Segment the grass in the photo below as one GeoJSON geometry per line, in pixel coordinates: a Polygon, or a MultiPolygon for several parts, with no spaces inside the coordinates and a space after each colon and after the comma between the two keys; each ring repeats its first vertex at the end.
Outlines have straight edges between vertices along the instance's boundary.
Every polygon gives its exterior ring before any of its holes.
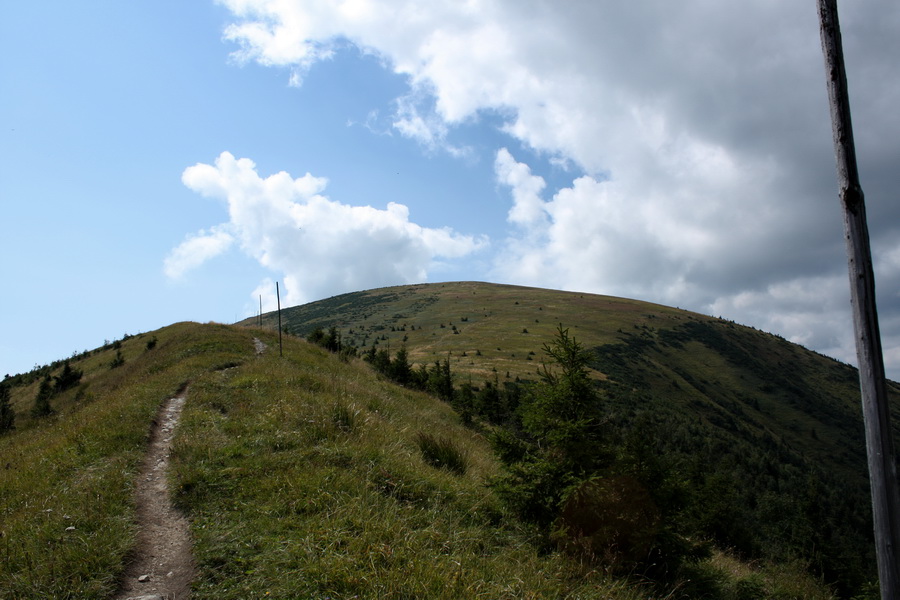
{"type": "MultiPolygon", "coordinates": [[[[122,342],[123,366],[109,370],[115,351],[112,347],[72,365],[85,373],[80,387],[54,399],[54,417],[20,421],[18,430],[0,438],[0,598],[110,598],[135,542],[133,484],[153,420],[161,403],[189,382],[188,398],[176,436],[170,481],[176,503],[190,516],[198,574],[192,598],[600,598],[626,600],[679,597],[639,581],[612,577],[600,569],[549,550],[507,515],[486,484],[500,468],[483,436],[464,427],[449,405],[378,379],[362,361],[342,362],[318,348],[288,336],[281,359],[273,350],[277,338],[270,332],[217,325],[177,324],[153,333],[158,343],[148,350],[146,335],[122,342]],[[271,349],[259,357],[253,353],[253,337],[261,338],[271,349]]],[[[704,568],[720,574],[721,590],[752,573],[730,573],[727,567],[710,561],[704,568]]],[[[762,581],[802,581],[788,568],[763,572],[762,581]]],[[[36,390],[36,385],[13,390],[20,416],[36,390]]],[[[828,598],[813,581],[807,590],[791,597],[828,598]]]]}
{"type": "Polygon", "coordinates": [[[511,544],[512,532],[489,526],[502,518],[498,506],[482,482],[497,471],[484,440],[459,425],[450,408],[428,397],[376,381],[363,364],[343,364],[313,347],[292,340],[286,344],[284,361],[269,355],[222,374],[195,382],[184,413],[174,461],[179,503],[193,516],[200,578],[194,597],[239,598],[269,595],[276,597],[463,597],[478,593],[510,597],[530,585],[559,592],[560,581],[548,585],[540,575],[529,576],[530,583],[509,584],[498,564],[511,555],[538,563],[536,552],[521,539],[511,544]],[[416,430],[437,427],[458,447],[480,449],[465,477],[417,465],[416,430]]]}
{"type": "MultiPolygon", "coordinates": [[[[133,479],[145,451],[150,425],[161,402],[206,366],[212,353],[185,361],[171,354],[207,337],[199,326],[183,324],[158,331],[160,346],[140,360],[135,360],[145,352],[144,342],[134,338],[123,343],[121,351],[128,361],[112,372],[108,366],[115,353],[111,349],[73,365],[86,371],[80,386],[53,399],[55,415],[36,420],[27,419],[27,405],[36,392],[36,384],[13,392],[17,401],[17,430],[0,439],[0,598],[97,598],[111,595],[134,542],[133,479]]],[[[216,355],[232,354],[235,347],[243,344],[241,331],[221,330],[216,355]]]]}
{"type": "Polygon", "coordinates": [[[416,437],[417,444],[425,461],[433,466],[446,469],[460,475],[464,475],[468,467],[466,453],[460,450],[454,442],[448,438],[435,436],[421,431],[416,437]]]}
{"type": "MultiPolygon", "coordinates": [[[[399,348],[404,342],[409,349],[411,362],[429,364],[450,356],[453,372],[472,379],[476,385],[496,377],[533,379],[540,362],[527,360],[530,352],[541,355],[542,345],[552,339],[558,324],[575,327],[572,332],[587,347],[616,341],[618,328],[631,328],[633,324],[674,324],[690,313],[639,301],[588,294],[475,282],[400,286],[347,294],[307,305],[284,309],[282,315],[285,325],[302,337],[317,327],[339,325],[343,339],[360,347],[366,337],[367,348],[378,339],[380,347],[399,348]]],[[[272,315],[266,323],[273,326],[272,315]]]]}
{"type": "Polygon", "coordinates": [[[690,598],[706,597],[727,600],[833,600],[834,596],[823,583],[804,573],[805,569],[803,565],[795,563],[780,565],[746,563],[728,552],[717,550],[709,560],[694,565],[690,570],[691,576],[682,582],[679,592],[690,598]]]}
{"type": "MultiPolygon", "coordinates": [[[[287,327],[302,334],[318,326],[338,325],[343,339],[358,345],[389,347],[392,353],[404,344],[412,363],[431,365],[437,360],[449,359],[456,386],[466,381],[478,387],[486,381],[533,380],[544,356],[541,347],[552,339],[559,322],[587,349],[632,343],[633,356],[620,357],[629,381],[615,381],[619,373],[592,372],[598,380],[613,379],[614,396],[638,396],[663,400],[676,412],[694,417],[708,427],[736,430],[738,421],[749,438],[770,438],[784,444],[813,464],[820,464],[849,481],[864,495],[868,494],[858,383],[853,369],[767,333],[695,313],[634,300],[588,294],[474,282],[461,282],[392,287],[348,294],[282,311],[287,327]]],[[[645,409],[646,405],[627,397],[623,412],[645,409]]],[[[895,428],[900,436],[900,402],[894,402],[895,428]]],[[[895,397],[900,397],[900,389],[891,384],[895,397]]]]}

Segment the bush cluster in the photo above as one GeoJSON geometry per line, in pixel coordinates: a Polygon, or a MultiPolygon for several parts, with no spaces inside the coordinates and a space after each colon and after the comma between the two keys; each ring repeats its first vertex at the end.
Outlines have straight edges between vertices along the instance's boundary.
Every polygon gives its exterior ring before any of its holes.
{"type": "Polygon", "coordinates": [[[63,369],[60,374],[52,377],[49,373],[45,375],[40,384],[31,413],[33,417],[38,418],[50,415],[54,412],[50,402],[53,397],[78,385],[83,375],[82,371],[71,367],[70,363],[67,359],[64,363],[63,369]]]}

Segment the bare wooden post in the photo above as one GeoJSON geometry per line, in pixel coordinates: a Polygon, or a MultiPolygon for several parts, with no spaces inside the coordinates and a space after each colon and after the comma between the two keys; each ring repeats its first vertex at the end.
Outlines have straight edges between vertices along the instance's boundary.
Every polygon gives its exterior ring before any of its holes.
{"type": "Polygon", "coordinates": [[[282,335],[281,306],[280,308],[280,296],[279,285],[276,281],[276,294],[277,298],[278,318],[279,347],[279,357],[283,356],[282,335]]]}
{"type": "Polygon", "coordinates": [[[258,326],[262,328],[262,296],[260,293],[259,297],[259,301],[258,326]]]}
{"type": "Polygon", "coordinates": [[[821,40],[825,61],[827,86],[830,103],[839,188],[847,247],[854,323],[871,487],[878,569],[882,600],[900,599],[900,566],[897,561],[900,546],[900,495],[898,488],[884,366],[876,307],[874,278],[864,199],[859,179],[852,129],[848,94],[836,0],[818,0],[821,40]]]}

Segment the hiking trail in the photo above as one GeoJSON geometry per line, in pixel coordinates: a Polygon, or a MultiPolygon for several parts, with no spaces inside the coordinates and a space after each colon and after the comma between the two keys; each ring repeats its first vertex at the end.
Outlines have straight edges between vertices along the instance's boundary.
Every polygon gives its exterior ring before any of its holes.
{"type": "Polygon", "coordinates": [[[139,525],[138,540],[133,561],[126,569],[117,600],[181,600],[190,597],[190,585],[195,573],[188,520],[171,502],[168,486],[167,475],[174,433],[186,399],[186,390],[182,390],[163,405],[151,431],[150,447],[136,483],[137,518],[139,525]]]}

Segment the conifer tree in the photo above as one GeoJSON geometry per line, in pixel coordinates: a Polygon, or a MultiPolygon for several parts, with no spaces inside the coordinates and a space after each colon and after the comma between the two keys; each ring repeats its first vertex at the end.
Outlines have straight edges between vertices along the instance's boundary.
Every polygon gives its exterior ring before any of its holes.
{"type": "Polygon", "coordinates": [[[449,358],[442,361],[435,361],[432,369],[429,374],[428,387],[429,392],[437,396],[441,399],[447,402],[452,402],[454,393],[449,358]]]}
{"type": "Polygon", "coordinates": [[[392,380],[401,385],[407,385],[410,381],[412,372],[412,368],[408,359],[408,353],[405,346],[402,346],[397,352],[394,359],[391,363],[389,376],[392,380]]]}
{"type": "Polygon", "coordinates": [[[113,369],[120,367],[125,364],[125,360],[121,352],[121,350],[117,350],[116,355],[113,360],[109,364],[110,368],[113,369]]]}
{"type": "Polygon", "coordinates": [[[0,382],[0,435],[15,428],[14,422],[15,420],[15,413],[12,407],[11,402],[9,387],[5,382],[0,382]]]}
{"type": "Polygon", "coordinates": [[[55,388],[49,374],[41,381],[32,411],[32,416],[36,418],[47,416],[54,412],[50,404],[50,400],[54,394],[55,388]]]}
{"type": "Polygon", "coordinates": [[[558,517],[567,489],[600,473],[611,464],[612,456],[608,441],[601,436],[603,421],[599,397],[588,373],[589,354],[560,324],[553,342],[544,346],[544,351],[551,361],[551,366],[544,365],[539,372],[541,379],[526,392],[527,397],[519,408],[522,429],[527,436],[519,437],[511,432],[504,432],[493,436],[492,441],[498,454],[507,464],[507,473],[495,482],[495,489],[522,518],[547,528],[558,517]]]}
{"type": "Polygon", "coordinates": [[[68,360],[66,360],[62,371],[59,375],[55,377],[55,388],[57,393],[70,389],[79,383],[83,374],[81,370],[73,369],[68,360]]]}
{"type": "Polygon", "coordinates": [[[544,344],[544,352],[553,362],[553,367],[543,365],[539,372],[541,380],[532,391],[530,401],[522,407],[522,423],[525,430],[554,449],[572,472],[582,474],[600,468],[604,453],[598,451],[603,445],[600,433],[603,421],[598,394],[588,371],[589,353],[559,324],[556,337],[551,344],[544,344]]]}

